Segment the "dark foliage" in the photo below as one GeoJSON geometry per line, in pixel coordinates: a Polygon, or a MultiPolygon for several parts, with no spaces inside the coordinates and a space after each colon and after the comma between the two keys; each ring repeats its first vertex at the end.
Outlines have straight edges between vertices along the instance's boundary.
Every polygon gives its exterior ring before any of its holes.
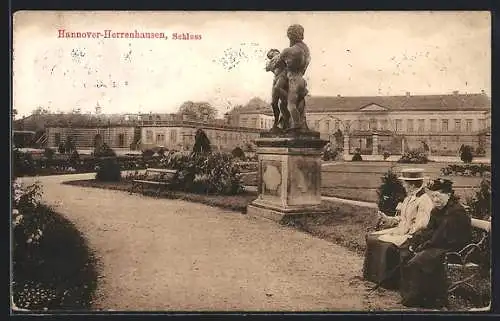
{"type": "Polygon", "coordinates": [[[471,164],[461,165],[451,164],[446,167],[442,168],[441,171],[442,175],[447,176],[451,175],[472,176],[482,176],[486,174],[491,173],[491,165],[481,164],[471,164]]]}
{"type": "Polygon", "coordinates": [[[201,129],[197,129],[195,136],[195,142],[193,147],[192,152],[196,154],[205,153],[210,153],[211,151],[211,146],[210,141],[205,132],[201,129]]]}
{"type": "Polygon", "coordinates": [[[13,149],[13,173],[15,177],[30,175],[35,175],[36,173],[37,165],[33,158],[31,154],[19,151],[18,149],[13,149]]]}
{"type": "Polygon", "coordinates": [[[471,146],[467,145],[462,145],[462,146],[459,151],[460,155],[460,159],[465,163],[471,163],[473,158],[473,149],[471,146]]]}
{"type": "Polygon", "coordinates": [[[400,159],[399,158],[398,163],[423,164],[425,164],[429,162],[427,155],[427,154],[418,150],[411,150],[411,151],[404,153],[400,159]]]}
{"type": "Polygon", "coordinates": [[[396,174],[391,169],[385,173],[381,180],[382,180],[382,185],[377,189],[378,201],[378,206],[379,210],[385,213],[390,216],[396,215],[396,208],[397,204],[403,200],[406,196],[406,192],[401,182],[398,178],[396,174]]]}
{"type": "Polygon", "coordinates": [[[245,159],[245,154],[243,150],[239,147],[235,147],[232,151],[231,153],[233,157],[241,159],[245,159]]]}
{"type": "Polygon", "coordinates": [[[145,149],[147,150],[142,151],[142,154],[143,158],[150,158],[154,155],[154,151],[150,149],[145,149]]]}
{"type": "Polygon", "coordinates": [[[361,154],[362,153],[358,150],[356,150],[352,157],[351,161],[361,161],[363,160],[361,154]]]}
{"type": "Polygon", "coordinates": [[[472,216],[475,218],[486,220],[490,218],[492,214],[491,207],[492,200],[491,199],[491,180],[489,176],[484,176],[482,180],[478,189],[473,197],[467,199],[466,203],[472,216]]]}
{"type": "Polygon", "coordinates": [[[109,182],[118,181],[121,179],[121,168],[116,157],[109,156],[107,157],[101,157],[98,161],[98,167],[96,175],[96,180],[101,181],[109,182]]]}

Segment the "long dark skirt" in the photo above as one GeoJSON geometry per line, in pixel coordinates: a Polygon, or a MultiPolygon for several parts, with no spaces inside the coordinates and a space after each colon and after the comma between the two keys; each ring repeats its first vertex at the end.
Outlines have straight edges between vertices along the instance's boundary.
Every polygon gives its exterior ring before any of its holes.
{"type": "Polygon", "coordinates": [[[385,280],[380,286],[389,289],[396,289],[399,287],[400,271],[396,268],[400,262],[400,249],[395,245],[391,243],[378,240],[379,235],[374,235],[368,234],[366,237],[366,249],[363,270],[363,279],[376,283],[382,282],[385,278],[385,280]]]}
{"type": "Polygon", "coordinates": [[[445,271],[443,263],[443,256],[446,250],[434,248],[429,248],[418,253],[405,264],[401,268],[401,279],[400,292],[402,299],[402,303],[407,306],[431,307],[441,307],[446,305],[448,297],[447,290],[447,284],[445,275],[445,271]]]}

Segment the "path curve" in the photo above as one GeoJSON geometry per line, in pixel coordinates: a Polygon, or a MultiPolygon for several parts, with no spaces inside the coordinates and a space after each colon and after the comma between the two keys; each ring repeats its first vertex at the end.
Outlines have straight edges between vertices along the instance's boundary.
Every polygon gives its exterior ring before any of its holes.
{"type": "MultiPolygon", "coordinates": [[[[178,200],[158,199],[117,191],[62,185],[62,181],[91,178],[93,173],[40,177],[44,192],[44,201],[54,206],[57,211],[72,221],[85,236],[102,264],[95,309],[104,310],[166,311],[325,311],[400,310],[398,293],[382,290],[378,293],[367,295],[369,287],[374,285],[361,280],[362,257],[340,246],[264,219],[254,218],[205,205],[178,200]]],[[[27,183],[35,178],[23,178],[27,183]]]]}

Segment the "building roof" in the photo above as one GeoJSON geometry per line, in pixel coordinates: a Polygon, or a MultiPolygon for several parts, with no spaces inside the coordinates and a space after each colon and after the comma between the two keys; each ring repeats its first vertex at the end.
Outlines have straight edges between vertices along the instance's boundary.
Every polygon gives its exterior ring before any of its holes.
{"type": "MultiPolygon", "coordinates": [[[[308,113],[321,112],[360,112],[371,110],[376,111],[467,111],[475,110],[482,111],[491,109],[491,102],[489,97],[485,94],[460,94],[438,95],[416,95],[394,96],[306,96],[306,110],[308,113]]],[[[241,110],[241,114],[253,114],[257,113],[266,114],[271,114],[271,109],[270,105],[252,105],[245,106],[241,110]]]]}

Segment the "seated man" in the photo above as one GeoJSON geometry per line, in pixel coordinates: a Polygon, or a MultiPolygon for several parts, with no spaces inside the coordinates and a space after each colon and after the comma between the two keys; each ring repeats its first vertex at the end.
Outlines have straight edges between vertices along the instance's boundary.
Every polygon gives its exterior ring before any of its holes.
{"type": "Polygon", "coordinates": [[[404,245],[409,237],[413,234],[427,226],[433,205],[431,200],[424,190],[424,173],[423,169],[403,169],[402,176],[398,178],[403,182],[407,195],[404,199],[397,207],[397,213],[395,217],[391,217],[379,212],[386,225],[393,226],[390,228],[368,234],[366,238],[367,246],[363,271],[363,276],[367,280],[379,283],[388,288],[397,288],[399,283],[399,271],[395,268],[399,265],[400,259],[400,247],[404,245]]]}
{"type": "Polygon", "coordinates": [[[458,251],[470,242],[472,233],[471,220],[464,208],[458,201],[454,194],[451,180],[437,179],[429,187],[429,195],[435,207],[431,213],[430,221],[427,227],[417,232],[408,242],[408,251],[401,251],[401,258],[402,263],[401,270],[401,285],[400,292],[405,306],[413,306],[431,308],[439,308],[447,305],[448,293],[443,261],[445,253],[458,251]]]}

